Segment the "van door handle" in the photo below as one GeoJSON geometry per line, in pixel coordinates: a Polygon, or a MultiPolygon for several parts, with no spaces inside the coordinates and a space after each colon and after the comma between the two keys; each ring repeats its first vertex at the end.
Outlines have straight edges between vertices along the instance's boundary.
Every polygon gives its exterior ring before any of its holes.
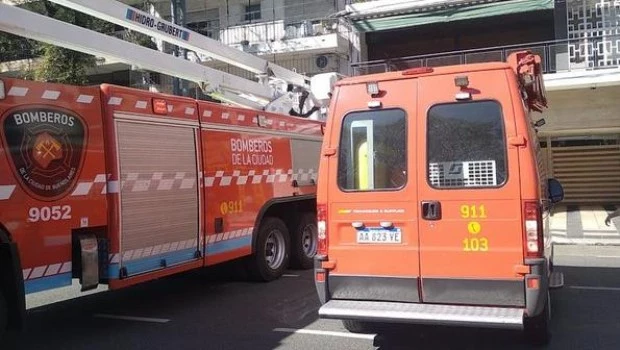
{"type": "Polygon", "coordinates": [[[428,220],[440,220],[441,218],[441,206],[440,202],[436,201],[423,201],[422,204],[422,213],[423,219],[428,220]]]}

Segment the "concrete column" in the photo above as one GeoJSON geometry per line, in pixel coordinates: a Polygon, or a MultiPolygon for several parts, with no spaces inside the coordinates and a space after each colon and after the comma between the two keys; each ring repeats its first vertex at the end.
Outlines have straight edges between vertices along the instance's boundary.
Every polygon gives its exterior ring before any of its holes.
{"type": "MultiPolygon", "coordinates": [[[[555,40],[564,40],[568,39],[568,31],[567,8],[567,0],[555,0],[554,15],[554,20],[555,40]]],[[[568,43],[555,44],[549,48],[549,59],[550,68],[555,68],[555,72],[567,71],[570,67],[570,60],[568,48],[568,43]]]]}

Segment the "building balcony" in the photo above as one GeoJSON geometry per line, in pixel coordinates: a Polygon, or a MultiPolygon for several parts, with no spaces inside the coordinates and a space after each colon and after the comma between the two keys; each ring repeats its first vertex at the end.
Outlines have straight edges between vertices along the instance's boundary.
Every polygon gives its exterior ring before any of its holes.
{"type": "MultiPolygon", "coordinates": [[[[346,23],[335,21],[314,21],[310,20],[297,23],[287,23],[283,20],[270,21],[222,28],[209,28],[207,33],[202,33],[227,45],[246,52],[261,55],[269,54],[302,53],[314,53],[347,52],[349,36],[352,30],[346,23]]],[[[206,57],[199,57],[203,61],[209,59],[206,57]]]]}
{"type": "Polygon", "coordinates": [[[581,78],[586,79],[578,84],[587,83],[589,78],[594,84],[598,80],[602,83],[609,85],[620,85],[620,34],[584,38],[528,43],[517,45],[501,46],[467,50],[436,53],[431,54],[361,62],[351,64],[351,71],[355,75],[371,74],[417,67],[435,67],[453,65],[499,61],[505,61],[510,54],[518,51],[529,50],[541,57],[542,61],[543,71],[551,89],[560,88],[570,79],[581,78]]]}

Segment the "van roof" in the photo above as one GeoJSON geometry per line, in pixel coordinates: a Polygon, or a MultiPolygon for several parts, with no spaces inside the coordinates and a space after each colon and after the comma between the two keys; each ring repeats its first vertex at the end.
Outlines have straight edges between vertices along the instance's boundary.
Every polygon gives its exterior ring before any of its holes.
{"type": "Polygon", "coordinates": [[[477,63],[456,65],[436,67],[432,67],[432,71],[428,72],[423,72],[410,75],[404,75],[405,70],[396,71],[355,76],[344,78],[338,81],[335,85],[350,85],[368,82],[369,81],[382,81],[414,78],[423,76],[427,76],[464,73],[469,72],[484,71],[508,69],[512,70],[512,67],[508,63],[502,62],[488,62],[486,63],[477,63]]]}

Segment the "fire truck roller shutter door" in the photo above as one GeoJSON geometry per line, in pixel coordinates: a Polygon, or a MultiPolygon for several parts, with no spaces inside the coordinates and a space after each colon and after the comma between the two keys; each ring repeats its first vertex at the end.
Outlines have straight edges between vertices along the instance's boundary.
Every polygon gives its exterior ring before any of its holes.
{"type": "MultiPolygon", "coordinates": [[[[191,127],[167,125],[153,125],[122,121],[118,121],[117,126],[120,172],[120,177],[123,184],[121,191],[121,266],[128,275],[137,274],[197,259],[199,218],[198,207],[198,174],[196,161],[195,130],[191,127]]],[[[118,273],[111,267],[111,277],[118,278],[118,273]]]]}

